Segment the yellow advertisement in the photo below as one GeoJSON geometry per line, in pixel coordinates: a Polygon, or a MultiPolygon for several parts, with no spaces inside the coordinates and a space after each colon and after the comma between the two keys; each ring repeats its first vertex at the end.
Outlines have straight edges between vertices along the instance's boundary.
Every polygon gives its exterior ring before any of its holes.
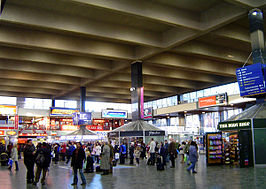
{"type": "Polygon", "coordinates": [[[51,114],[49,115],[71,115],[76,112],[78,112],[78,110],[76,109],[65,109],[55,108],[51,108],[51,114]]]}
{"type": "Polygon", "coordinates": [[[0,114],[5,115],[15,115],[16,114],[16,110],[17,110],[16,106],[4,105],[0,105],[0,114]]]}

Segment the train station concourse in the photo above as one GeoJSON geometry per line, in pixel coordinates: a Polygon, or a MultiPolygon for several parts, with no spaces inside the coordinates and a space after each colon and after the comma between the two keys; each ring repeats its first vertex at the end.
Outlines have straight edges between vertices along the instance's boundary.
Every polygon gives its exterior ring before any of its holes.
{"type": "Polygon", "coordinates": [[[266,12],[266,0],[260,0],[36,0],[0,0],[0,189],[44,188],[53,189],[68,188],[115,189],[181,188],[190,189],[198,188],[223,189],[261,189],[266,188],[266,46],[265,40],[266,12]]]}

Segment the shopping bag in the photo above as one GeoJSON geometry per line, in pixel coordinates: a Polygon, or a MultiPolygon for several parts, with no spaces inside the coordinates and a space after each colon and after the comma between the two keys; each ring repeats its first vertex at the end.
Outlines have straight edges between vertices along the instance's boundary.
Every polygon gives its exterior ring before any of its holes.
{"type": "Polygon", "coordinates": [[[11,166],[12,166],[13,162],[14,161],[10,158],[9,157],[8,165],[11,166]]]}
{"type": "Polygon", "coordinates": [[[115,153],[115,159],[118,160],[119,158],[119,153],[115,153]]]}
{"type": "Polygon", "coordinates": [[[184,159],[184,161],[187,162],[187,156],[185,154],[184,159]]]}
{"type": "Polygon", "coordinates": [[[83,169],[86,169],[87,161],[84,161],[83,165],[83,169]]]}

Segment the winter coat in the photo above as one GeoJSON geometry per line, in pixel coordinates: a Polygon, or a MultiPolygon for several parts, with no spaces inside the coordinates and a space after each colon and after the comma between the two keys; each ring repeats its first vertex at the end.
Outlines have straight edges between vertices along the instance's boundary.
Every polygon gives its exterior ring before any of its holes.
{"type": "Polygon", "coordinates": [[[100,166],[102,170],[109,170],[110,168],[110,147],[108,145],[104,145],[103,150],[101,154],[101,166],[100,166]]]}
{"type": "Polygon", "coordinates": [[[192,162],[197,162],[198,158],[198,155],[197,150],[195,146],[191,145],[189,149],[189,160],[192,162]]]}
{"type": "Polygon", "coordinates": [[[175,142],[171,142],[168,149],[169,154],[173,154],[176,158],[177,155],[177,151],[176,144],[175,142]]]}
{"type": "Polygon", "coordinates": [[[83,164],[85,157],[85,153],[83,148],[81,146],[79,149],[76,149],[73,151],[71,165],[72,167],[77,169],[81,169],[83,168],[83,164]],[[76,157],[76,152],[77,152],[77,156],[76,157]],[[78,153],[77,151],[78,150],[78,153]]]}
{"type": "Polygon", "coordinates": [[[37,158],[39,154],[43,153],[45,158],[44,163],[42,165],[38,165],[37,161],[36,163],[38,167],[39,166],[42,168],[48,168],[50,166],[51,158],[51,152],[49,147],[40,147],[42,148],[38,149],[35,155],[36,159],[37,158]]]}
{"type": "Polygon", "coordinates": [[[72,156],[73,152],[75,149],[75,148],[72,144],[67,151],[67,155],[72,156]]]}
{"type": "Polygon", "coordinates": [[[13,161],[18,161],[18,152],[17,148],[13,147],[11,151],[11,157],[13,161]]]}
{"type": "Polygon", "coordinates": [[[168,149],[164,146],[162,146],[160,150],[160,155],[163,157],[167,157],[168,151],[167,152],[168,149]]]}
{"type": "Polygon", "coordinates": [[[26,145],[24,149],[24,163],[25,165],[34,164],[35,156],[33,153],[35,150],[35,146],[33,145],[29,146],[31,145],[26,145]]]}

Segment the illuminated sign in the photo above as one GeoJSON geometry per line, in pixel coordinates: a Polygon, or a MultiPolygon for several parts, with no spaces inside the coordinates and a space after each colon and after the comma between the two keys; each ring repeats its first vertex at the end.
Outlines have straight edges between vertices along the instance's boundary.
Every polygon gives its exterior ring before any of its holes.
{"type": "Polygon", "coordinates": [[[15,131],[7,131],[6,134],[12,136],[16,135],[18,133],[15,131]]]}
{"type": "Polygon", "coordinates": [[[255,64],[243,67],[236,70],[236,75],[240,90],[240,96],[249,96],[261,94],[266,93],[265,79],[266,75],[264,72],[263,74],[263,68],[265,71],[265,65],[258,63],[259,64],[255,64]]]}
{"type": "Polygon", "coordinates": [[[213,96],[206,97],[200,98],[198,100],[198,108],[206,107],[211,106],[219,105],[223,105],[227,104],[227,94],[225,93],[223,94],[221,94],[213,96]]]}
{"type": "Polygon", "coordinates": [[[85,127],[88,129],[94,131],[102,131],[103,130],[103,126],[101,125],[89,125],[85,127]]]}
{"type": "Polygon", "coordinates": [[[218,129],[221,130],[225,130],[238,129],[247,128],[251,128],[251,121],[249,120],[241,120],[239,121],[234,121],[224,122],[220,122],[218,125],[218,129]]]}
{"type": "Polygon", "coordinates": [[[45,133],[24,133],[22,134],[18,135],[20,136],[47,136],[47,134],[45,133]]]}
{"type": "Polygon", "coordinates": [[[102,118],[120,118],[124,119],[122,118],[126,119],[127,117],[127,111],[117,110],[103,110],[102,113],[102,118]]]}
{"type": "Polygon", "coordinates": [[[87,125],[91,123],[91,113],[89,112],[76,112],[78,113],[74,113],[73,116],[73,124],[76,125],[87,125]]]}
{"type": "Polygon", "coordinates": [[[15,115],[16,113],[16,106],[2,105],[0,105],[0,114],[5,115],[15,115]]]}
{"type": "Polygon", "coordinates": [[[71,125],[62,125],[61,128],[62,131],[73,131],[77,130],[77,126],[71,125]]]}
{"type": "Polygon", "coordinates": [[[5,131],[1,130],[0,131],[0,136],[3,136],[5,133],[5,131]]]}
{"type": "Polygon", "coordinates": [[[59,108],[51,108],[51,112],[50,115],[53,116],[73,116],[71,115],[75,113],[79,111],[76,109],[59,108]]]}

